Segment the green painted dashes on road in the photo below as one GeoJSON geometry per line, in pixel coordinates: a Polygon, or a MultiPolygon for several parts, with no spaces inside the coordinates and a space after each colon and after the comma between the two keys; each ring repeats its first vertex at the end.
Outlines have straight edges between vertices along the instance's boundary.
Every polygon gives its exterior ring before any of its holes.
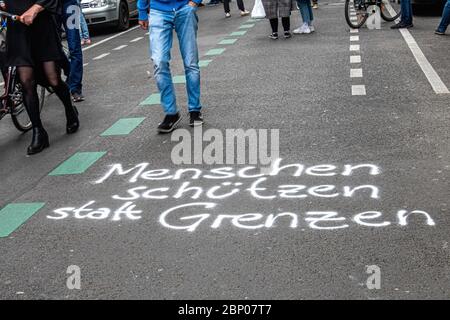
{"type": "Polygon", "coordinates": [[[233,32],[229,35],[231,36],[241,36],[246,34],[247,30],[242,30],[244,31],[239,31],[233,32]]]}
{"type": "Polygon", "coordinates": [[[221,41],[218,44],[222,45],[233,44],[239,39],[225,39],[221,41]]]}
{"type": "Polygon", "coordinates": [[[141,106],[146,105],[153,105],[160,104],[160,94],[152,94],[142,102],[140,104],[141,106]]]}
{"type": "Polygon", "coordinates": [[[7,237],[24,223],[43,207],[44,207],[45,203],[16,203],[14,204],[10,204],[0,210],[0,237],[7,237]]]}
{"type": "Polygon", "coordinates": [[[186,79],[184,75],[180,75],[178,76],[174,76],[173,79],[172,78],[174,84],[179,84],[186,83],[186,79]]]}
{"type": "Polygon", "coordinates": [[[218,49],[212,49],[208,51],[205,55],[208,56],[218,55],[222,54],[225,50],[224,48],[220,48],[218,49]]]}
{"type": "Polygon", "coordinates": [[[212,60],[200,60],[199,63],[199,67],[207,67],[212,60]]]}
{"type": "Polygon", "coordinates": [[[72,156],[60,165],[49,174],[51,176],[79,174],[83,173],[102,157],[107,153],[105,152],[77,152],[72,156]]]}
{"type": "Polygon", "coordinates": [[[100,135],[103,136],[107,136],[128,135],[145,120],[145,117],[139,117],[137,118],[126,118],[120,119],[104,132],[100,135]]]}
{"type": "Polygon", "coordinates": [[[241,29],[247,29],[251,28],[255,26],[254,24],[246,24],[242,25],[238,28],[241,29]]]}

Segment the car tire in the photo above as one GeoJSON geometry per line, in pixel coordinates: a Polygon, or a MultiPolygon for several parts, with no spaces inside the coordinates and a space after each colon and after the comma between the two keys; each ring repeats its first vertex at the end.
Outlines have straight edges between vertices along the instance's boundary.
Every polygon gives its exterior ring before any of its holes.
{"type": "Polygon", "coordinates": [[[117,26],[118,31],[124,31],[128,29],[130,25],[130,18],[128,6],[126,2],[122,1],[121,1],[119,5],[119,15],[118,19],[117,26]]]}

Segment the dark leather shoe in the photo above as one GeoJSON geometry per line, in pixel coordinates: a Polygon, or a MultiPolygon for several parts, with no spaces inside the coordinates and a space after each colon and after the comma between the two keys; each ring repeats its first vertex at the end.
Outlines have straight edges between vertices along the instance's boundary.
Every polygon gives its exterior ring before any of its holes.
{"type": "Polygon", "coordinates": [[[73,108],[73,113],[67,120],[66,130],[67,134],[72,134],[77,132],[79,128],[80,124],[78,116],[79,114],[77,109],[74,105],[73,108]]]}
{"type": "Polygon", "coordinates": [[[48,135],[44,128],[40,127],[34,127],[32,130],[33,134],[31,143],[27,150],[27,154],[30,155],[36,154],[42,152],[44,149],[49,147],[49,140],[48,135]]]}
{"type": "Polygon", "coordinates": [[[401,22],[399,23],[392,26],[391,25],[391,29],[396,29],[409,28],[413,27],[413,24],[412,23],[408,24],[408,23],[401,22]]]}

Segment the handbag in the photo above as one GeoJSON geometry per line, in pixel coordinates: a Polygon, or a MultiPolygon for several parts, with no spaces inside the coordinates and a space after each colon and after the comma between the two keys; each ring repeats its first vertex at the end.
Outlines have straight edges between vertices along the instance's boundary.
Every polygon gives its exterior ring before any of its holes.
{"type": "Polygon", "coordinates": [[[255,4],[251,13],[251,17],[255,19],[260,19],[265,18],[266,14],[265,13],[264,7],[262,3],[262,0],[255,0],[255,4]]]}

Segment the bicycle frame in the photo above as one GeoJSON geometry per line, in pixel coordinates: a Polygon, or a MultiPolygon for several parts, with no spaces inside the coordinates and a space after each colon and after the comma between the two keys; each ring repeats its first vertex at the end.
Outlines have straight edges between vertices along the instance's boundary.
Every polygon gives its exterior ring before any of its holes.
{"type": "Polygon", "coordinates": [[[5,79],[5,90],[4,94],[0,98],[0,120],[7,114],[12,113],[15,106],[17,102],[20,98],[21,93],[16,90],[17,81],[16,78],[16,67],[9,67],[7,74],[7,79],[5,79]]]}

